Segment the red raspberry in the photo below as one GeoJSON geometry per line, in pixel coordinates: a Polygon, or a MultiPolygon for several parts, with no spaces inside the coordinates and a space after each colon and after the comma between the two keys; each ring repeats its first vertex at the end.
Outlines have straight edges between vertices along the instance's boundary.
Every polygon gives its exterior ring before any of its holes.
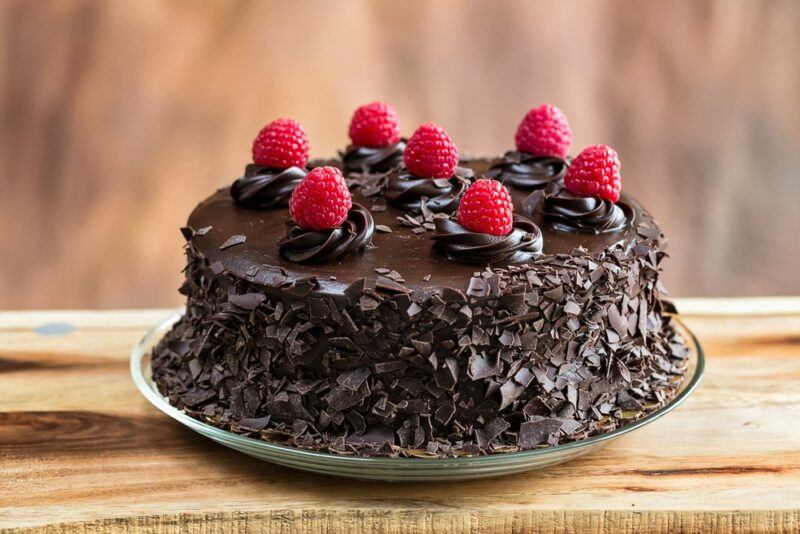
{"type": "Polygon", "coordinates": [[[344,222],[352,205],[351,195],[341,171],[334,167],[317,167],[308,173],[305,177],[296,187],[292,194],[289,204],[290,212],[297,225],[303,228],[315,230],[324,230],[338,227],[344,222]]]}
{"type": "Polygon", "coordinates": [[[595,145],[584,149],[570,165],[564,179],[564,184],[567,190],[575,196],[586,197],[599,197],[615,203],[619,200],[621,188],[621,178],[620,173],[621,163],[617,153],[612,147],[605,145],[595,145]]]}
{"type": "Polygon", "coordinates": [[[400,139],[400,124],[395,108],[391,105],[376,101],[357,108],[352,116],[349,128],[349,135],[352,145],[376,148],[388,146],[397,143],[400,139]]]}
{"type": "Polygon", "coordinates": [[[449,178],[455,173],[458,162],[458,150],[452,140],[441,126],[430,122],[420,126],[413,134],[407,143],[404,153],[404,162],[407,169],[410,173],[419,177],[432,178],[449,178]]]}
{"type": "Polygon", "coordinates": [[[254,163],[268,167],[282,169],[294,166],[305,167],[309,156],[309,143],[304,129],[298,122],[287,118],[279,118],[270,123],[261,130],[253,143],[252,154],[254,163]]]}
{"type": "Polygon", "coordinates": [[[458,220],[459,224],[470,231],[500,236],[511,232],[513,224],[512,216],[513,208],[511,197],[506,187],[500,181],[485,179],[478,179],[467,190],[460,201],[458,212],[458,220]]]}
{"type": "Polygon", "coordinates": [[[548,105],[542,105],[530,110],[522,120],[515,135],[515,140],[518,151],[536,155],[561,157],[565,158],[569,152],[573,139],[571,130],[566,117],[559,108],[548,105]]]}

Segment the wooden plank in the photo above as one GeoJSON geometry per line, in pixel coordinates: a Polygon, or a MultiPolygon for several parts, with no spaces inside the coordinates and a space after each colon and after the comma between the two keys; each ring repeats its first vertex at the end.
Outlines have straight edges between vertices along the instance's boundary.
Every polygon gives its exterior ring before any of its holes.
{"type": "Polygon", "coordinates": [[[0,313],[0,330],[7,330],[18,329],[23,331],[41,329],[49,325],[65,323],[67,318],[69,324],[76,327],[88,327],[95,331],[105,329],[116,330],[136,330],[137,332],[150,327],[172,314],[176,310],[170,309],[144,309],[142,310],[58,310],[36,311],[17,311],[0,313]]]}
{"type": "Polygon", "coordinates": [[[750,316],[766,316],[795,315],[800,314],[800,297],[762,297],[740,298],[687,298],[677,299],[680,313],[684,316],[710,316],[714,317],[727,316],[745,317],[750,316]]]}
{"type": "Polygon", "coordinates": [[[39,532],[144,529],[166,532],[180,528],[225,530],[234,527],[251,530],[445,531],[636,532],[712,531],[717,532],[800,532],[800,314],[769,317],[697,317],[687,319],[708,352],[706,382],[684,406],[665,418],[575,462],[521,475],[476,482],[391,484],[343,480],[298,472],[250,459],[201,438],[154,410],[136,391],[127,373],[128,350],[146,330],[142,317],[164,317],[165,310],[130,312],[130,326],[124,322],[126,312],[87,312],[0,314],[0,527],[30,527],[39,532]],[[37,335],[34,330],[47,321],[81,324],[63,335],[37,335]]]}

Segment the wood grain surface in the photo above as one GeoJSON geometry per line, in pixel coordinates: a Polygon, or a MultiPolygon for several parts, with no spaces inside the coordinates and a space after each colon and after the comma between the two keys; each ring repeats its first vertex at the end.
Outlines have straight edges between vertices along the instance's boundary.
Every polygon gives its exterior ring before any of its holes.
{"type": "Polygon", "coordinates": [[[576,148],[602,142],[616,146],[622,157],[624,187],[652,210],[670,239],[671,259],[664,277],[674,296],[800,294],[800,248],[791,230],[800,226],[800,1],[735,2],[728,0],[680,0],[657,2],[622,0],[531,0],[394,2],[362,0],[322,1],[4,0],[0,2],[0,228],[0,309],[90,307],[178,306],[183,260],[179,230],[198,201],[241,174],[257,129],[279,115],[294,116],[306,126],[315,155],[332,155],[346,143],[346,125],[355,106],[379,97],[397,105],[406,135],[423,121],[434,120],[444,125],[464,152],[494,154],[510,148],[517,123],[528,108],[544,101],[562,106],[572,122],[576,148]]]}
{"type": "Polygon", "coordinates": [[[441,532],[800,532],[800,299],[776,301],[777,314],[764,314],[772,301],[687,301],[678,303],[702,313],[684,317],[707,351],[707,374],[699,390],[676,412],[583,458],[537,472],[477,482],[393,484],[345,480],[303,473],[260,462],[215,444],[187,430],[152,407],[136,392],[128,373],[129,350],[136,341],[170,311],[0,313],[0,528],[28,527],[37,532],[155,531],[160,532],[258,531],[441,532]],[[711,315],[713,304],[719,310],[740,309],[739,314],[711,315]]]}

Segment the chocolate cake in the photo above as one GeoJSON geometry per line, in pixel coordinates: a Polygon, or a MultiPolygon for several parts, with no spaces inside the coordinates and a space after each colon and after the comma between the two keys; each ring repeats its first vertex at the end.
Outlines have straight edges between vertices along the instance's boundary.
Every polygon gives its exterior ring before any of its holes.
{"type": "Polygon", "coordinates": [[[183,232],[188,260],[182,292],[187,299],[185,316],[152,352],[153,377],[163,396],[195,418],[224,429],[281,444],[341,454],[395,456],[450,456],[500,453],[556,445],[612,430],[654,411],[670,400],[683,380],[689,354],[672,321],[673,311],[658,280],[666,242],[656,222],[636,200],[619,191],[619,179],[603,182],[596,196],[585,195],[588,149],[572,162],[564,149],[530,147],[517,136],[517,150],[496,158],[462,159],[422,172],[414,156],[438,144],[388,135],[384,147],[359,147],[351,124],[352,143],[339,158],[358,158],[357,164],[339,159],[307,162],[307,156],[276,162],[263,154],[264,130],[254,145],[254,159],[241,178],[202,201],[191,214],[183,232]],[[297,205],[312,193],[292,194],[308,176],[335,176],[343,170],[349,206],[334,228],[313,229],[297,205]],[[514,212],[501,235],[471,230],[462,205],[478,182],[489,190],[509,193],[514,212]],[[399,151],[407,155],[386,167],[386,158],[365,156],[399,151]]]}

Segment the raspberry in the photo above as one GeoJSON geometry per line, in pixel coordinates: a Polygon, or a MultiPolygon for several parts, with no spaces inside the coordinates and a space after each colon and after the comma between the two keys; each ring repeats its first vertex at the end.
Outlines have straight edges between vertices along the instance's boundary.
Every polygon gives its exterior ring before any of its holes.
{"type": "Polygon", "coordinates": [[[566,157],[572,144],[573,139],[571,130],[566,117],[559,108],[548,105],[542,105],[530,110],[525,116],[518,127],[515,137],[516,146],[518,151],[536,155],[547,156],[566,157]]]}
{"type": "Polygon", "coordinates": [[[599,197],[615,203],[619,200],[621,188],[621,178],[620,173],[621,163],[617,153],[612,147],[605,145],[596,145],[583,149],[569,167],[564,178],[564,184],[567,190],[575,196],[586,197],[599,197]]]}
{"type": "Polygon", "coordinates": [[[252,153],[254,163],[268,167],[282,169],[294,166],[305,167],[309,156],[309,143],[304,129],[298,122],[287,118],[278,118],[264,127],[253,142],[252,153]]]}
{"type": "Polygon", "coordinates": [[[451,139],[442,127],[434,123],[430,122],[419,126],[408,141],[404,153],[404,162],[407,169],[410,173],[419,177],[432,178],[449,178],[455,173],[458,162],[458,150],[451,139]]]}
{"type": "Polygon", "coordinates": [[[511,232],[513,224],[512,216],[513,208],[511,197],[506,187],[500,181],[485,179],[478,179],[468,188],[460,201],[458,212],[458,220],[459,224],[470,231],[500,236],[511,232]]]}
{"type": "Polygon", "coordinates": [[[292,194],[289,204],[290,212],[297,225],[303,228],[315,230],[324,230],[338,227],[344,222],[352,205],[351,195],[341,171],[334,167],[317,167],[308,173],[305,177],[296,187],[292,194]]]}
{"type": "Polygon", "coordinates": [[[356,109],[352,116],[349,128],[349,135],[352,145],[376,148],[388,146],[397,143],[400,139],[400,129],[399,120],[395,108],[391,105],[376,101],[362,106],[356,109]]]}

